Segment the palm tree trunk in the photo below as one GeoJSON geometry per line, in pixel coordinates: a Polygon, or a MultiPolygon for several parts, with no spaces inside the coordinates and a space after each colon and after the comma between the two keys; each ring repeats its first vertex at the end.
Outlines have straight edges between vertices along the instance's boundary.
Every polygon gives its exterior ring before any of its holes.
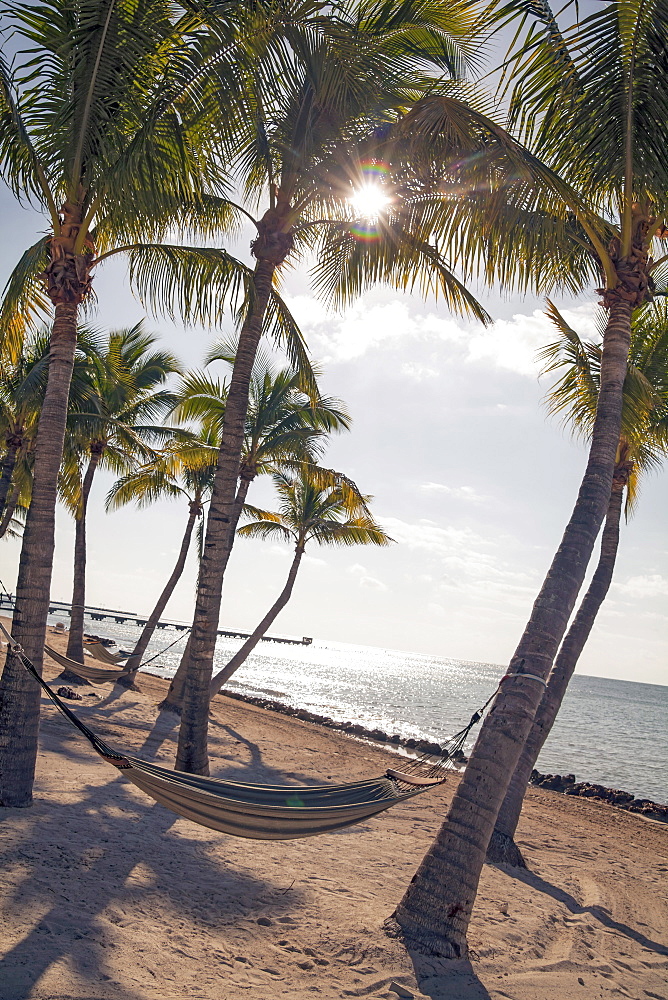
{"type": "MultiPolygon", "coordinates": [[[[12,630],[13,634],[37,669],[41,672],[47,618],[49,605],[54,543],[57,483],[64,442],[70,384],[76,350],[78,301],[64,301],[56,304],[50,347],[48,381],[37,434],[32,497],[23,536],[12,630]]],[[[8,655],[0,684],[0,804],[7,806],[27,806],[31,805],[38,736],[40,689],[15,655],[8,655]]]]}
{"type": "MultiPolygon", "coordinates": [[[[171,711],[180,714],[182,710],[185,681],[187,675],[191,645],[191,636],[189,636],[180,662],[176,672],[170,684],[167,695],[159,706],[161,710],[171,711]]],[[[252,478],[241,477],[235,500],[235,504],[225,548],[223,563],[223,575],[227,566],[236,535],[236,530],[252,478]]]]}
{"type": "Polygon", "coordinates": [[[487,862],[495,864],[506,863],[526,868],[521,853],[513,842],[529,778],[553,725],[581,653],[589,636],[600,608],[608,592],[614,570],[619,540],[619,527],[626,476],[614,480],[605,524],[602,535],[599,561],[589,588],[562,644],[530,732],[512,777],[497,819],[494,832],[487,851],[487,862]]]}
{"type": "Polygon", "coordinates": [[[8,494],[10,490],[13,474],[22,440],[15,435],[11,435],[7,441],[7,450],[2,463],[2,470],[0,476],[0,513],[4,512],[8,494]]]}
{"type": "MultiPolygon", "coordinates": [[[[387,927],[389,931],[400,934],[414,949],[449,958],[462,958],[467,952],[466,934],[486,852],[500,807],[530,729],[545,686],[535,679],[514,676],[503,684],[485,720],[446,819],[387,927]]],[[[508,671],[512,675],[522,673],[546,680],[565,630],[608,506],[621,423],[622,391],[626,372],[633,305],[621,295],[608,293],[608,315],[601,365],[601,386],[588,462],[575,507],[508,671]]]]}
{"type": "Polygon", "coordinates": [[[0,521],[0,538],[4,536],[9,526],[19,501],[21,489],[20,484],[16,483],[12,489],[5,503],[4,512],[0,521]]]}
{"type": "Polygon", "coordinates": [[[133,684],[144,654],[148,646],[162,614],[183,572],[190,545],[193,529],[197,518],[201,512],[201,504],[196,500],[190,502],[190,511],[177,560],[173,570],[157,602],[143,629],[131,655],[126,664],[129,674],[116,682],[128,687],[133,684]]]}
{"type": "MultiPolygon", "coordinates": [[[[86,547],[87,506],[93,480],[102,452],[98,449],[92,449],[90,458],[82,484],[80,505],[75,524],[75,536],[73,586],[69,635],[66,656],[80,663],[84,662],[83,640],[86,582],[86,562],[87,558],[86,547]]],[[[81,683],[81,679],[68,670],[64,670],[58,678],[65,681],[81,683]]]]}
{"type": "Polygon", "coordinates": [[[210,686],[210,696],[213,697],[222,687],[237,669],[242,665],[270,627],[280,612],[290,599],[298,570],[304,551],[303,545],[298,544],[285,586],[277,600],[253,632],[223,669],[213,677],[210,686]]]}
{"type": "Polygon", "coordinates": [[[228,538],[232,525],[248,403],[251,373],[262,331],[263,321],[271,292],[273,276],[276,266],[272,260],[263,257],[258,260],[254,273],[251,308],[241,331],[226,404],[221,444],[209,511],[190,646],[189,667],[185,689],[176,767],[189,773],[208,774],[208,756],[207,745],[209,690],[218,627],[224,570],[229,556],[228,538]]]}

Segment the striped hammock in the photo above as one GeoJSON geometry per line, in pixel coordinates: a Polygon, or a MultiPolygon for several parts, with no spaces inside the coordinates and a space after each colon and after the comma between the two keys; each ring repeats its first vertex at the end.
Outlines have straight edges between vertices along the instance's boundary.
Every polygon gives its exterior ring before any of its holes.
{"type": "Polygon", "coordinates": [[[153,799],[183,817],[205,827],[239,837],[264,840],[282,840],[303,838],[342,829],[365,820],[444,781],[446,776],[444,760],[427,774],[406,773],[393,769],[376,778],[336,785],[297,786],[256,784],[204,777],[167,769],[115,751],[83,723],[39,675],[34,666],[0,623],[0,628],[7,635],[11,649],[65,717],[80,732],[103,759],[121,771],[124,776],[153,799]]]}

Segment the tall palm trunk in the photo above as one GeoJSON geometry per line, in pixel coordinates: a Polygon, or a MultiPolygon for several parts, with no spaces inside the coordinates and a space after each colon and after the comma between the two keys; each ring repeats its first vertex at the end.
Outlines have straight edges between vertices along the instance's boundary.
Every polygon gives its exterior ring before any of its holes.
{"type": "MultiPolygon", "coordinates": [[[[37,434],[32,496],[25,527],[20,560],[12,632],[40,673],[49,605],[54,543],[57,483],[64,442],[70,385],[76,348],[78,300],[57,302],[50,344],[48,381],[37,434]]],[[[40,694],[39,688],[16,656],[8,655],[0,684],[0,804],[7,806],[27,806],[31,804],[37,746],[40,694]]]]}
{"type": "Polygon", "coordinates": [[[233,516],[248,404],[250,380],[272,287],[273,274],[278,263],[274,260],[260,254],[253,276],[252,303],[241,331],[226,403],[221,444],[211,500],[200,570],[176,762],[176,768],[192,773],[208,774],[208,754],[207,745],[209,690],[220,610],[224,569],[229,554],[227,544],[233,516]]]}
{"type": "MultiPolygon", "coordinates": [[[[161,710],[173,711],[180,714],[182,710],[185,681],[187,675],[191,645],[191,636],[189,636],[176,672],[170,684],[167,695],[160,705],[161,710]]],[[[223,559],[223,576],[225,572],[236,536],[236,530],[251,481],[254,477],[241,477],[236,496],[234,508],[227,539],[225,545],[225,551],[223,559]]]]}
{"type": "Polygon", "coordinates": [[[214,696],[238,668],[242,665],[270,627],[280,612],[287,604],[291,596],[299,566],[304,552],[303,543],[298,543],[295,554],[285,586],[274,604],[253,632],[223,669],[213,677],[210,686],[210,697],[214,696]]]}
{"type": "Polygon", "coordinates": [[[9,435],[6,441],[7,450],[2,463],[2,470],[0,474],[0,515],[4,512],[18,455],[22,442],[22,436],[16,433],[9,435]]]}
{"type": "Polygon", "coordinates": [[[133,684],[144,654],[150,642],[159,620],[177,584],[183,573],[195,523],[202,510],[200,501],[196,499],[189,503],[190,511],[178,556],[173,570],[160,596],[143,629],[131,655],[126,664],[129,674],[118,681],[128,687],[133,684]]]}
{"type": "MultiPolygon", "coordinates": [[[[94,477],[104,448],[93,445],[89,462],[82,483],[80,504],[75,523],[75,535],[73,585],[69,635],[66,655],[77,662],[84,663],[83,639],[86,583],[86,563],[87,559],[86,544],[87,512],[88,500],[94,477]]],[[[58,679],[81,683],[80,677],[65,669],[58,679]]]]}
{"type": "Polygon", "coordinates": [[[588,590],[562,644],[528,737],[508,787],[487,852],[487,860],[491,863],[508,863],[525,868],[522,856],[514,842],[514,838],[529,778],[553,725],[581,653],[587,641],[599,610],[608,592],[614,570],[619,540],[619,528],[624,490],[628,476],[628,467],[615,475],[605,524],[602,535],[599,561],[588,590]]]}
{"type": "Polygon", "coordinates": [[[20,497],[21,489],[20,484],[15,484],[6,500],[4,512],[0,521],[0,538],[4,536],[14,515],[20,497]]]}
{"type": "Polygon", "coordinates": [[[459,959],[467,953],[466,935],[486,851],[500,807],[530,729],[544,689],[543,683],[520,674],[546,679],[571,614],[609,502],[616,451],[620,433],[623,385],[626,372],[633,304],[623,294],[607,293],[608,316],[601,365],[601,387],[587,466],[574,509],[508,671],[512,676],[503,684],[484,723],[446,819],[387,927],[405,938],[409,945],[424,952],[459,959]]]}

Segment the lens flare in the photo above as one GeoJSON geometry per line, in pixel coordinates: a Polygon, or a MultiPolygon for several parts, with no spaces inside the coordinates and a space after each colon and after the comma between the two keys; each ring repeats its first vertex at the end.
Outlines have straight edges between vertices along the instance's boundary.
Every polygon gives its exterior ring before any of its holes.
{"type": "Polygon", "coordinates": [[[361,221],[350,229],[356,238],[367,242],[379,238],[375,223],[382,212],[392,201],[387,194],[384,185],[389,172],[387,165],[381,162],[373,161],[365,161],[360,164],[363,181],[350,198],[349,202],[353,210],[361,221]]]}

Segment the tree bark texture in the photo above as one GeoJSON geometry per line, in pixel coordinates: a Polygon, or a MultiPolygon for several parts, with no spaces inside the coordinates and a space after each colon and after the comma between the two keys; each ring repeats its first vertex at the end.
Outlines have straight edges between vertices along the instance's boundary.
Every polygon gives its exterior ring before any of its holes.
{"type": "Polygon", "coordinates": [[[4,536],[8,529],[15,512],[20,496],[21,489],[20,484],[15,484],[6,500],[4,512],[0,521],[0,538],[4,536]]]}
{"type": "Polygon", "coordinates": [[[298,544],[285,586],[274,604],[253,632],[223,669],[216,674],[212,679],[210,687],[210,696],[213,697],[244,662],[266,633],[280,612],[287,604],[291,596],[294,584],[304,550],[302,545],[298,544]]]}
{"type": "Polygon", "coordinates": [[[494,864],[503,855],[507,857],[509,848],[504,841],[513,841],[530,775],[553,725],[581,653],[589,637],[599,610],[608,592],[613,574],[619,542],[619,529],[626,477],[614,481],[602,536],[599,561],[587,592],[563,641],[528,737],[517,764],[496,821],[494,838],[490,843],[493,851],[488,850],[487,860],[494,864]]]}
{"type": "Polygon", "coordinates": [[[196,501],[191,501],[189,516],[176,563],[172,572],[160,596],[143,629],[131,655],[126,664],[129,673],[127,677],[122,679],[127,687],[133,683],[144,655],[162,615],[184,570],[193,530],[196,521],[201,512],[201,504],[196,501]]]}
{"type": "MultiPolygon", "coordinates": [[[[191,641],[190,635],[175,675],[172,680],[166,697],[160,704],[160,709],[173,711],[180,714],[182,710],[185,681],[188,669],[191,641]]],[[[230,557],[236,535],[236,530],[246,498],[248,490],[254,476],[248,477],[241,476],[237,492],[231,521],[222,562],[222,570],[224,575],[230,557]]]]}
{"type": "MultiPolygon", "coordinates": [[[[467,955],[467,930],[488,845],[500,807],[530,729],[545,687],[538,681],[513,675],[502,686],[483,725],[446,819],[387,927],[389,931],[400,934],[409,946],[428,954],[458,959],[467,955]]],[[[626,372],[633,304],[620,295],[608,295],[608,315],[601,365],[601,384],[596,417],[587,465],[575,507],[509,668],[509,675],[521,672],[546,679],[571,614],[609,502],[621,421],[623,383],[626,372]]]]}
{"type": "Polygon", "coordinates": [[[8,495],[11,487],[12,479],[16,463],[19,450],[21,446],[21,439],[16,435],[12,435],[6,442],[7,449],[2,464],[2,469],[0,475],[0,514],[4,513],[8,495]]]}
{"type": "MultiPolygon", "coordinates": [[[[49,602],[54,545],[57,482],[64,442],[70,385],[76,347],[78,303],[74,301],[57,303],[50,343],[48,381],[37,433],[32,496],[23,536],[12,628],[13,634],[37,669],[41,672],[49,602]]],[[[31,805],[39,720],[40,690],[16,656],[8,654],[0,685],[0,804],[7,806],[27,806],[31,805]]]]}
{"type": "MultiPolygon", "coordinates": [[[[82,483],[80,504],[75,521],[75,535],[73,585],[69,635],[66,656],[79,663],[84,663],[83,639],[86,583],[86,564],[87,560],[86,543],[87,511],[89,495],[101,455],[100,449],[93,449],[91,454],[82,483]]],[[[81,683],[81,679],[70,671],[64,670],[58,678],[66,681],[81,683]]]]}
{"type": "Polygon", "coordinates": [[[250,378],[262,332],[263,321],[271,291],[275,263],[265,257],[258,259],[253,278],[253,302],[241,331],[226,404],[221,444],[211,500],[201,564],[178,746],[176,768],[191,773],[208,774],[208,753],[207,746],[209,691],[219,619],[224,569],[228,558],[227,539],[232,525],[248,404],[250,378]]]}

